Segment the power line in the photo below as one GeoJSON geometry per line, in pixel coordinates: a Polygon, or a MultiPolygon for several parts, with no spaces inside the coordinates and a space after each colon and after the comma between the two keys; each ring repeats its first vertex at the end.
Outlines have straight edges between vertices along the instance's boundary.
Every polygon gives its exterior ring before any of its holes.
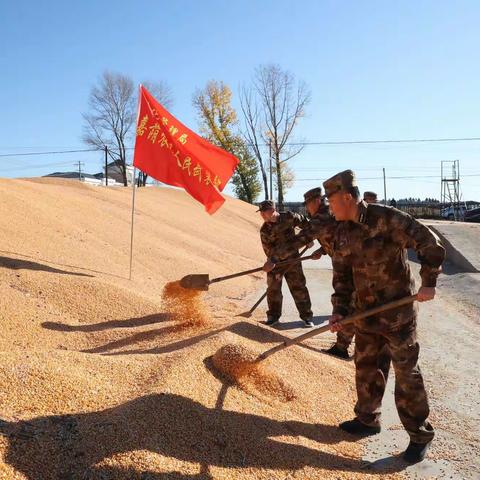
{"type": "Polygon", "coordinates": [[[25,156],[48,155],[57,154],[74,153],[91,152],[96,151],[100,151],[101,149],[96,148],[94,149],[90,149],[72,150],[54,151],[38,152],[18,153],[14,153],[0,154],[0,157],[8,157],[25,156]]]}
{"type": "Polygon", "coordinates": [[[296,146],[321,145],[339,145],[362,144],[375,144],[398,143],[421,143],[444,142],[452,142],[475,141],[480,141],[480,137],[464,137],[462,138],[439,138],[417,139],[404,139],[370,140],[341,141],[306,142],[290,143],[287,145],[296,146]]]}
{"type": "MultiPolygon", "coordinates": [[[[441,175],[414,175],[412,176],[387,176],[387,179],[391,180],[398,179],[412,179],[435,178],[441,178],[441,175]]],[[[318,178],[299,178],[294,181],[321,181],[324,179],[318,178]]],[[[379,177],[361,177],[357,179],[361,180],[383,180],[383,176],[379,177]]],[[[480,172],[475,174],[467,174],[461,176],[463,177],[480,177],[480,172]]]]}
{"type": "MultiPolygon", "coordinates": [[[[413,167],[392,167],[387,164],[385,167],[386,168],[390,171],[410,171],[413,169],[416,171],[421,171],[424,173],[432,173],[438,170],[438,167],[431,166],[431,167],[420,167],[416,165],[413,167]]],[[[316,173],[329,172],[333,169],[330,167],[326,168],[310,167],[294,167],[295,172],[304,172],[313,174],[316,173]]],[[[368,168],[361,168],[351,167],[357,172],[370,172],[374,171],[378,172],[384,167],[379,166],[368,168]]],[[[465,171],[474,171],[478,169],[478,167],[468,167],[462,170],[465,171]]],[[[415,162],[409,159],[409,160],[413,165],[415,162]]],[[[353,160],[350,165],[354,164],[353,160]]],[[[346,167],[349,165],[345,162],[346,167]]],[[[338,167],[339,171],[342,168],[338,167]]]]}
{"type": "Polygon", "coordinates": [[[0,145],[0,150],[38,150],[53,149],[57,150],[62,149],[79,149],[83,147],[77,146],[54,145],[44,145],[16,146],[12,146],[0,145]]]}
{"type": "Polygon", "coordinates": [[[5,172],[23,170],[33,169],[40,168],[52,167],[56,166],[57,167],[71,165],[71,162],[58,162],[54,163],[42,164],[34,165],[36,164],[28,165],[24,165],[8,168],[0,168],[0,171],[5,172]]]}
{"type": "MultiPolygon", "coordinates": [[[[413,139],[386,139],[364,140],[340,141],[324,141],[302,142],[295,142],[287,143],[288,146],[317,146],[340,145],[377,144],[389,144],[412,143],[424,143],[447,142],[457,142],[480,141],[480,137],[461,137],[453,138],[435,138],[413,139]]],[[[53,154],[76,153],[101,151],[101,148],[94,148],[92,149],[85,149],[41,152],[13,153],[0,154],[0,157],[29,156],[53,154]]],[[[125,150],[133,150],[133,147],[129,147],[125,150]]],[[[268,144],[261,144],[264,146],[268,146],[268,144]]]]}
{"type": "MultiPolygon", "coordinates": [[[[372,144],[390,144],[413,143],[459,142],[476,141],[480,141],[480,137],[453,137],[451,138],[437,138],[415,139],[386,139],[364,140],[340,141],[328,141],[296,142],[287,142],[285,146],[318,146],[339,145],[372,144]]],[[[268,147],[269,143],[260,143],[257,145],[268,147]]],[[[125,149],[128,150],[133,150],[133,146],[125,149]]],[[[247,142],[247,145],[252,146],[254,145],[247,142]]]]}

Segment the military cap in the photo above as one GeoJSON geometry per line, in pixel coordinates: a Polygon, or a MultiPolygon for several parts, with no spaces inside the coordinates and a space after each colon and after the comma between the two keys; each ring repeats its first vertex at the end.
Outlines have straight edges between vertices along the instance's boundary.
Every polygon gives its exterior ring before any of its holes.
{"type": "Polygon", "coordinates": [[[272,200],[266,200],[264,201],[263,201],[258,205],[259,207],[257,211],[257,212],[261,211],[265,211],[270,209],[274,209],[275,207],[275,202],[272,200]]]}
{"type": "Polygon", "coordinates": [[[354,172],[351,170],[345,170],[333,176],[324,182],[323,181],[323,186],[325,190],[325,195],[328,197],[337,192],[342,190],[346,191],[353,187],[357,187],[356,177],[354,172]]]}
{"type": "Polygon", "coordinates": [[[306,205],[306,203],[315,198],[322,197],[322,191],[321,187],[316,187],[304,193],[304,200],[303,204],[306,205]]]}
{"type": "Polygon", "coordinates": [[[363,197],[363,198],[365,201],[370,200],[374,202],[375,203],[377,202],[378,198],[376,193],[371,191],[365,191],[363,197]]]}

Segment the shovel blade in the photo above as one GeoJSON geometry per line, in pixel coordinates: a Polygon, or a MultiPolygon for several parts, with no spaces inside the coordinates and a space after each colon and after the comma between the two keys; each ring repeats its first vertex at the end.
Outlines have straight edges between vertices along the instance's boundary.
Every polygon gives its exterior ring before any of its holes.
{"type": "Polygon", "coordinates": [[[250,311],[246,311],[248,312],[244,312],[236,315],[236,317],[250,318],[252,316],[252,312],[250,311]]]}
{"type": "Polygon", "coordinates": [[[184,288],[198,290],[207,291],[210,283],[209,274],[192,274],[184,276],[180,281],[180,285],[184,288]]]}

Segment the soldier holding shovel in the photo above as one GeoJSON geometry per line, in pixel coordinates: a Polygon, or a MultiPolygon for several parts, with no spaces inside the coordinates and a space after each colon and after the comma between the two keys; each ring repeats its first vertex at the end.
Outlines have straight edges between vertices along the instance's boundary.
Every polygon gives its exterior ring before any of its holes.
{"type": "MultiPolygon", "coordinates": [[[[436,280],[445,256],[445,251],[438,238],[431,230],[409,215],[394,208],[376,204],[368,204],[360,199],[355,174],[349,169],[332,177],[323,183],[332,213],[339,223],[333,239],[333,282],[334,292],[332,296],[333,312],[330,322],[332,332],[342,328],[337,323],[343,316],[348,315],[353,301],[355,313],[413,294],[415,285],[407,258],[407,248],[414,248],[421,263],[420,275],[422,283],[417,295],[418,302],[432,300],[435,295],[436,280]]],[[[412,303],[381,314],[368,317],[355,323],[356,344],[355,349],[357,400],[354,419],[341,423],[339,428],[354,435],[363,436],[374,435],[380,431],[380,412],[387,379],[381,367],[383,351],[387,348],[395,373],[395,402],[400,419],[410,438],[410,442],[402,457],[412,464],[422,460],[434,436],[434,430],[428,420],[429,405],[421,371],[418,364],[419,348],[416,331],[417,307],[412,303]]]]}
{"type": "MultiPolygon", "coordinates": [[[[295,237],[294,244],[297,249],[317,239],[325,252],[332,257],[334,232],[337,227],[337,223],[331,214],[325,196],[322,195],[322,190],[319,186],[308,191],[304,195],[304,204],[310,216],[309,224],[295,237]]],[[[354,333],[354,329],[353,325],[348,325],[338,332],[336,342],[329,348],[321,351],[342,359],[349,359],[348,347],[350,346],[354,333]]]]}
{"type": "Polygon", "coordinates": [[[275,264],[280,261],[287,260],[299,257],[298,249],[292,246],[292,241],[295,237],[295,227],[303,228],[308,225],[307,219],[298,213],[290,212],[278,212],[273,201],[267,200],[260,203],[258,210],[265,221],[260,230],[262,246],[267,257],[264,269],[267,273],[267,296],[268,308],[266,325],[273,325],[279,321],[282,313],[282,278],[285,278],[301,318],[304,322],[305,327],[310,328],[314,326],[312,318],[311,302],[301,262],[287,267],[282,267],[275,269],[275,264]]]}

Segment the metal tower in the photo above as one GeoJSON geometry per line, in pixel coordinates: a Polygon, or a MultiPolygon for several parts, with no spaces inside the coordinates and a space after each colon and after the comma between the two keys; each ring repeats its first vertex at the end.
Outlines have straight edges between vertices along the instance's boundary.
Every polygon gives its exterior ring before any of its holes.
{"type": "Polygon", "coordinates": [[[455,219],[456,221],[458,218],[458,208],[460,205],[460,197],[461,199],[460,185],[459,160],[452,161],[441,161],[441,194],[440,201],[443,207],[451,206],[453,210],[455,219]]]}

